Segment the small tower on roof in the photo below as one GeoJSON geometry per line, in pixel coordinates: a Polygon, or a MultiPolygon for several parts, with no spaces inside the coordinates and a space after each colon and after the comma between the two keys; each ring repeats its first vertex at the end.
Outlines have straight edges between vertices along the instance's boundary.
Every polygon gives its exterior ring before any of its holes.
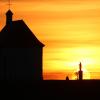
{"type": "Polygon", "coordinates": [[[12,18],[13,14],[11,10],[9,9],[6,14],[6,25],[10,25],[8,24],[12,23],[12,18]]]}
{"type": "Polygon", "coordinates": [[[12,18],[13,14],[11,10],[10,11],[11,5],[11,1],[9,0],[8,4],[9,8],[9,9],[6,13],[6,25],[8,25],[12,22],[12,18]]]}

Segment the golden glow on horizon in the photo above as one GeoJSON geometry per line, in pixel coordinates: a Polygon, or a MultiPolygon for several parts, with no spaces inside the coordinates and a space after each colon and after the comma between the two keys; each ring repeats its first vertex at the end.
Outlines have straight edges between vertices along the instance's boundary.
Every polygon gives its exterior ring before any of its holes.
{"type": "MultiPolygon", "coordinates": [[[[100,1],[98,0],[33,0],[19,0],[21,1],[14,0],[12,3],[11,8],[14,14],[14,20],[19,19],[23,19],[29,27],[32,30],[39,40],[45,44],[43,58],[43,71],[44,79],[65,79],[67,75],[71,79],[72,79],[76,76],[74,76],[74,72],[77,71],[79,61],[80,62],[81,61],[83,65],[84,71],[84,78],[98,79],[99,78],[100,80],[100,73],[99,75],[100,65],[100,1]]],[[[1,0],[0,3],[0,9],[1,7],[0,14],[0,28],[1,30],[5,23],[5,12],[6,12],[8,8],[6,4],[8,3],[1,0]]]]}

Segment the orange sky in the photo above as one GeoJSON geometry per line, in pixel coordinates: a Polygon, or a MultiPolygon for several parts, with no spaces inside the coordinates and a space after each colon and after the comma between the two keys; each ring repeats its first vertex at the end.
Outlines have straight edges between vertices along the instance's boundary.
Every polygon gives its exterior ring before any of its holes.
{"type": "MultiPolygon", "coordinates": [[[[84,74],[84,78],[90,78],[96,79],[100,78],[100,49],[100,1],[98,0],[19,0],[12,0],[12,3],[11,8],[14,14],[13,19],[15,20],[19,19],[23,19],[29,27],[31,29],[41,42],[43,42],[46,46],[44,47],[43,68],[44,79],[64,79],[68,75],[70,79],[75,79],[75,72],[77,71],[79,62],[81,61],[83,65],[84,74]]],[[[8,0],[0,0],[0,30],[1,30],[5,23],[5,12],[7,11],[8,7],[8,0]]]]}

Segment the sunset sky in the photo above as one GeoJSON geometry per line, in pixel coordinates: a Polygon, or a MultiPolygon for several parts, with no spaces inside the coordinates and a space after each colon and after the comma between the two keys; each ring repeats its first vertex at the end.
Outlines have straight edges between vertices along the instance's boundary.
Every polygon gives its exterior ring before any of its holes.
{"type": "MultiPolygon", "coordinates": [[[[43,50],[43,73],[44,79],[60,79],[64,80],[67,76],[71,79],[76,79],[75,72],[78,71],[79,63],[81,60],[83,67],[84,75],[84,79],[88,78],[89,79],[100,79],[100,0],[11,0],[11,9],[14,14],[13,16],[13,20],[16,20],[23,19],[25,22],[40,41],[45,44],[45,46],[43,50]]],[[[9,7],[8,6],[8,1],[10,0],[0,0],[0,30],[4,27],[5,23],[5,14],[7,11],[9,7]]]]}

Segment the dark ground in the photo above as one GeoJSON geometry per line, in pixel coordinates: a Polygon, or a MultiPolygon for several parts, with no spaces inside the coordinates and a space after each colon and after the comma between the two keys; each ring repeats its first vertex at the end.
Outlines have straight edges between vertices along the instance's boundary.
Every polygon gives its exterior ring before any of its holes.
{"type": "Polygon", "coordinates": [[[35,100],[41,100],[38,98],[44,99],[48,99],[46,100],[56,98],[56,100],[60,98],[62,98],[59,100],[68,100],[72,99],[85,100],[89,99],[88,100],[92,99],[95,100],[100,99],[100,80],[89,80],[77,81],[73,80],[72,82],[72,80],[68,81],[56,81],[52,80],[54,81],[36,81],[32,83],[31,82],[27,82],[17,81],[15,84],[15,81],[11,82],[0,82],[1,83],[0,88],[1,93],[0,97],[6,98],[6,97],[14,100],[17,99],[17,100],[20,99],[24,100],[25,99],[30,100],[34,100],[35,97],[35,100]]]}

